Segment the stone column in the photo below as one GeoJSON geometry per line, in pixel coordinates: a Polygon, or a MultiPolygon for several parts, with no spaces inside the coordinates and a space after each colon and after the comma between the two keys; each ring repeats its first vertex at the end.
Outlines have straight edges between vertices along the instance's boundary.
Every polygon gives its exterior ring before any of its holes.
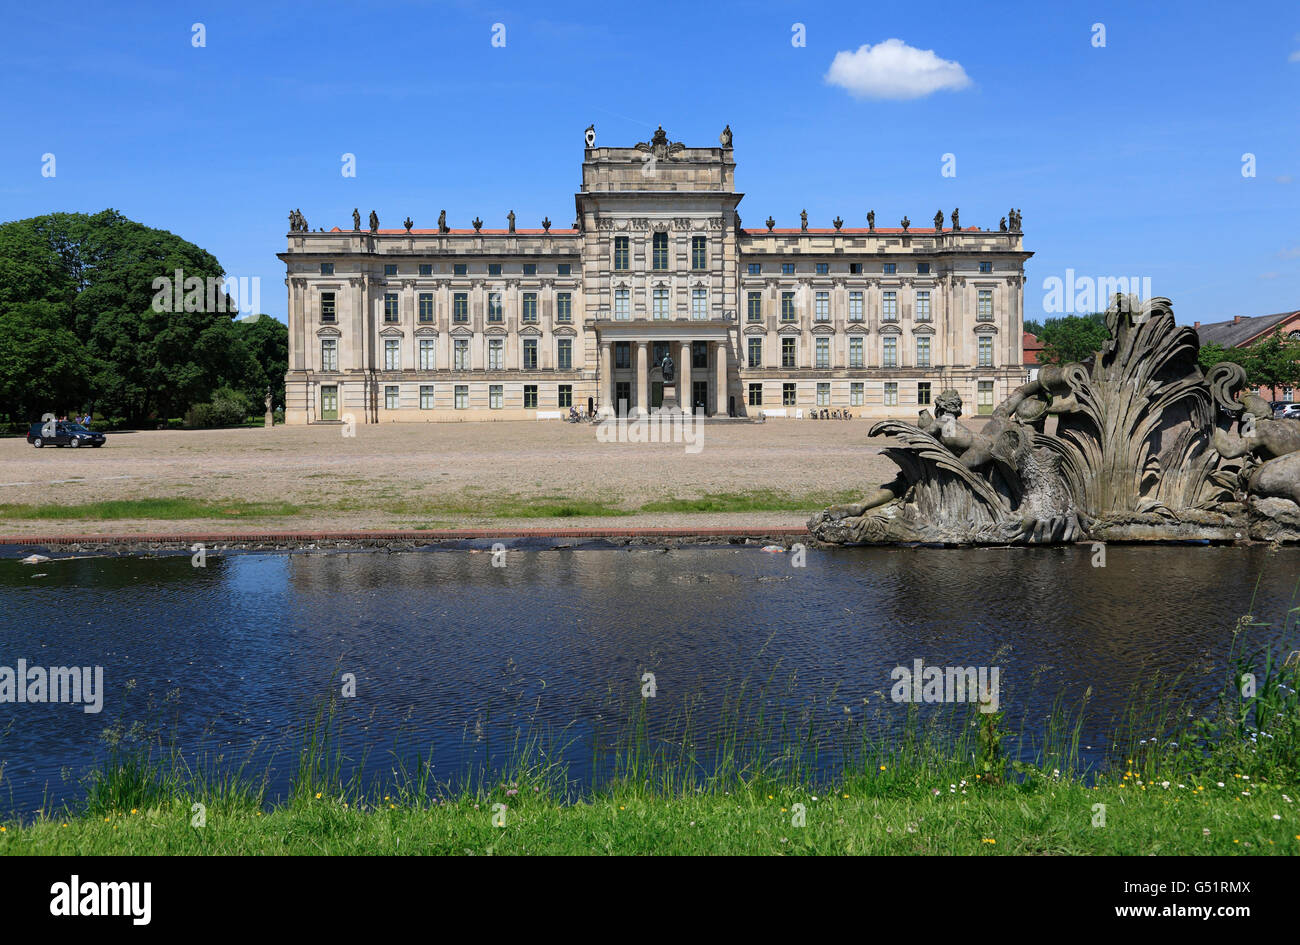
{"type": "Polygon", "coordinates": [[[716,372],[715,391],[716,400],[715,413],[720,416],[727,416],[728,375],[727,368],[727,344],[723,342],[715,342],[715,368],[716,372]]]}
{"type": "Polygon", "coordinates": [[[679,404],[684,412],[694,414],[692,387],[691,366],[692,354],[690,341],[684,341],[679,344],[678,353],[678,362],[679,366],[678,377],[679,404]]]}
{"type": "Polygon", "coordinates": [[[639,340],[636,344],[636,397],[635,416],[642,416],[649,413],[648,355],[648,342],[639,340]]]}
{"type": "Polygon", "coordinates": [[[600,416],[612,416],[615,410],[614,395],[614,376],[613,372],[614,342],[599,341],[598,361],[599,365],[599,392],[598,397],[599,403],[597,411],[600,416]]]}

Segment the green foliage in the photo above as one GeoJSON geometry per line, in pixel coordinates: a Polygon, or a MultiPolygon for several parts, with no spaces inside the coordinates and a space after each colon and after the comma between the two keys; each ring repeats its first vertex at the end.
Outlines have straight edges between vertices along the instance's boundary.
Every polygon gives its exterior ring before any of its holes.
{"type": "Polygon", "coordinates": [[[250,323],[235,323],[235,306],[226,295],[206,292],[206,281],[220,279],[225,273],[214,256],[172,233],[143,226],[110,209],[94,214],[58,213],[0,224],[0,334],[20,339],[0,346],[0,408],[13,423],[37,419],[44,412],[67,413],[90,407],[102,415],[119,416],[138,424],[159,416],[180,416],[193,404],[209,402],[218,387],[233,387],[259,406],[269,385],[283,401],[283,375],[287,362],[287,329],[267,316],[250,323]],[[176,277],[203,280],[202,303],[188,304],[182,291],[180,311],[154,310],[176,307],[174,294],[156,281],[176,277]],[[210,302],[217,302],[224,311],[213,311],[210,302]]]}
{"type": "Polygon", "coordinates": [[[1246,371],[1248,386],[1276,387],[1293,386],[1300,382],[1300,340],[1288,339],[1280,332],[1276,332],[1245,348],[1227,348],[1214,342],[1202,345],[1198,355],[1198,363],[1203,371],[1208,371],[1216,363],[1228,361],[1240,364],[1246,371]]]}
{"type": "Polygon", "coordinates": [[[246,420],[250,412],[249,398],[241,392],[228,387],[224,387],[215,391],[209,403],[196,404],[187,411],[184,422],[185,427],[195,429],[238,425],[246,420]]]}
{"type": "Polygon", "coordinates": [[[1043,348],[1038,354],[1039,363],[1066,363],[1084,361],[1101,348],[1109,336],[1103,315],[1095,313],[1088,315],[1071,315],[1045,321],[1037,335],[1043,343],[1043,348]]]}

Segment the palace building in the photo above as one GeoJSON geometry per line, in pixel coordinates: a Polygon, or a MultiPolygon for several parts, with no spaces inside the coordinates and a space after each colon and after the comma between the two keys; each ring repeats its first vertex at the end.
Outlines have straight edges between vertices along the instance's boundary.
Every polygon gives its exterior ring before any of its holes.
{"type": "Polygon", "coordinates": [[[912,417],[947,387],[960,392],[968,414],[986,414],[1023,381],[1022,346],[1024,262],[1019,211],[1012,211],[997,230],[965,227],[936,213],[933,223],[876,227],[872,211],[865,227],[809,228],[778,228],[771,218],[758,227],[742,225],[730,128],[715,147],[684,147],[659,129],[650,141],[630,147],[596,147],[594,128],[588,128],[573,226],[516,229],[513,211],[506,229],[448,227],[381,229],[372,211],[367,230],[354,210],[352,230],[309,231],[301,214],[292,213],[286,253],[289,325],[286,421],[363,423],[555,418],[574,408],[602,413],[655,411],[663,403],[665,355],[671,355],[670,378],[680,404],[715,417],[798,416],[827,407],[870,418],[912,417]]]}

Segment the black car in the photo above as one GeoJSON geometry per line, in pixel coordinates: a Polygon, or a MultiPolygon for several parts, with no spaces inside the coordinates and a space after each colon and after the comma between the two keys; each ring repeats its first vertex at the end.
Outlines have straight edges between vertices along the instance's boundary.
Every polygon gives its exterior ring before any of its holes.
{"type": "Polygon", "coordinates": [[[38,449],[48,445],[78,447],[82,446],[101,447],[105,442],[105,435],[87,429],[78,423],[65,421],[60,422],[32,423],[26,440],[38,449]]]}

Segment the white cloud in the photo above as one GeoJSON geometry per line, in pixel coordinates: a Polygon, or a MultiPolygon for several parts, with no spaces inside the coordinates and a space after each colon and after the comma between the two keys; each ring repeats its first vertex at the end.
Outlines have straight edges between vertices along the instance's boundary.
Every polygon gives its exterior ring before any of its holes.
{"type": "Polygon", "coordinates": [[[1290,175],[1278,175],[1273,179],[1280,184],[1289,184],[1293,182],[1293,177],[1290,175]]]}
{"type": "Polygon", "coordinates": [[[1295,63],[1300,62],[1300,49],[1291,53],[1288,58],[1288,62],[1295,63]]]}
{"type": "Polygon", "coordinates": [[[1284,259],[1300,259],[1300,246],[1289,248],[1281,250],[1278,254],[1279,258],[1284,259]]]}
{"type": "Polygon", "coordinates": [[[892,38],[875,45],[863,44],[856,52],[842,51],[837,52],[825,77],[829,84],[840,86],[857,98],[906,100],[923,97],[942,90],[955,91],[971,86],[971,80],[959,62],[941,59],[933,50],[921,50],[909,46],[900,39],[892,38]]]}

